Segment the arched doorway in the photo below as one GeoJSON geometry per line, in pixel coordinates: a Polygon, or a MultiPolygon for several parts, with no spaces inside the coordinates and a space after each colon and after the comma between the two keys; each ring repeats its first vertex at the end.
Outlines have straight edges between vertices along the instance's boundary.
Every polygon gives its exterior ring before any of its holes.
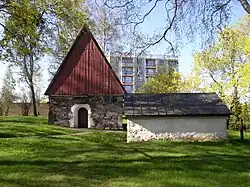
{"type": "Polygon", "coordinates": [[[78,112],[78,128],[88,128],[88,110],[85,108],[83,107],[79,109],[78,112]]]}

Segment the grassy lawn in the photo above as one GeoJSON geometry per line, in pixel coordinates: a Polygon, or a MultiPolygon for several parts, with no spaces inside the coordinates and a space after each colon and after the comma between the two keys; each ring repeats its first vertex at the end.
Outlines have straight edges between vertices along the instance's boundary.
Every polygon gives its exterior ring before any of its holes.
{"type": "Polygon", "coordinates": [[[14,116],[6,117],[1,117],[0,115],[0,138],[18,137],[31,136],[38,136],[57,135],[61,135],[75,133],[76,131],[70,129],[52,125],[48,125],[47,122],[48,122],[47,117],[42,117],[42,116],[35,118],[37,117],[27,117],[17,116],[19,117],[14,116]]]}
{"type": "Polygon", "coordinates": [[[1,133],[5,133],[8,127],[14,131],[9,134],[16,134],[27,137],[15,138],[0,138],[0,186],[23,186],[27,187],[44,186],[115,186],[178,186],[182,187],[197,186],[223,186],[227,187],[234,186],[250,186],[250,135],[247,134],[246,140],[242,142],[238,140],[239,132],[230,132],[230,140],[226,142],[209,142],[205,143],[191,142],[173,142],[159,141],[135,143],[125,143],[125,132],[110,133],[106,132],[84,132],[83,135],[52,136],[30,137],[28,135],[36,135],[41,131],[43,135],[50,134],[68,134],[72,130],[46,125],[46,119],[23,118],[0,118],[1,133]],[[30,127],[33,131],[27,131],[30,127]],[[19,132],[18,127],[22,127],[19,132]],[[26,128],[27,132],[22,131],[26,128]],[[20,120],[26,123],[18,122],[20,120]]]}

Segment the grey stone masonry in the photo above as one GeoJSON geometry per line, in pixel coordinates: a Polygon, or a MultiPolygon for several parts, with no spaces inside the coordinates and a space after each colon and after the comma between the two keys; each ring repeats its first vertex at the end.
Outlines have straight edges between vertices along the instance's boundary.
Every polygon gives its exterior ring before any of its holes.
{"type": "Polygon", "coordinates": [[[70,124],[74,121],[74,115],[71,108],[75,105],[82,105],[84,104],[89,106],[91,111],[91,124],[90,128],[106,128],[115,129],[120,128],[122,123],[123,103],[123,96],[119,95],[115,96],[113,95],[95,96],[86,96],[77,97],[67,96],[49,96],[49,117],[48,122],[51,124],[58,124],[64,126],[71,127],[75,127],[74,124],[70,124]]]}

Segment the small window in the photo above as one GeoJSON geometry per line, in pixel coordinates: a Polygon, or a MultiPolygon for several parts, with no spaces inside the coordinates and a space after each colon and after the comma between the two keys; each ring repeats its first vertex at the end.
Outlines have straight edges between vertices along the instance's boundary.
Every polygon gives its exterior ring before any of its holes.
{"type": "Polygon", "coordinates": [[[123,58],[122,61],[122,65],[125,66],[133,66],[133,59],[131,58],[123,58]]]}
{"type": "Polygon", "coordinates": [[[127,92],[130,93],[133,91],[133,86],[131,85],[125,85],[124,87],[127,92]]]}
{"type": "Polygon", "coordinates": [[[127,76],[123,76],[122,78],[122,82],[125,83],[133,83],[133,77],[127,76]]]}
{"type": "Polygon", "coordinates": [[[155,69],[146,69],[146,74],[149,75],[154,75],[155,73],[155,69]]]}
{"type": "Polygon", "coordinates": [[[155,60],[153,59],[147,59],[146,62],[146,66],[155,66],[155,60]]]}
{"type": "Polygon", "coordinates": [[[122,74],[126,75],[131,74],[133,74],[133,68],[131,67],[123,67],[122,70],[122,74]]]}

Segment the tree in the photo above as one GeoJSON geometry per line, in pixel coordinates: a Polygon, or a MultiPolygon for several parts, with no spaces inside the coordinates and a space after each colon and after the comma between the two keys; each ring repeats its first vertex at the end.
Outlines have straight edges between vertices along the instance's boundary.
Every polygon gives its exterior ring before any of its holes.
{"type": "Polygon", "coordinates": [[[197,37],[202,37],[202,41],[205,46],[210,45],[214,38],[217,32],[224,28],[229,22],[232,16],[232,10],[237,6],[243,8],[247,14],[250,14],[250,6],[248,0],[239,0],[235,1],[231,0],[179,0],[175,0],[171,1],[167,0],[105,0],[105,5],[111,10],[115,9],[119,10],[120,14],[123,18],[123,25],[132,25],[133,29],[132,34],[139,30],[141,25],[146,22],[155,11],[161,10],[165,11],[166,17],[158,19],[165,20],[164,28],[155,28],[155,33],[150,36],[145,44],[141,46],[141,50],[145,50],[163,41],[165,41],[172,49],[177,38],[187,39],[189,41],[193,41],[197,37]],[[176,37],[172,38],[174,33],[176,37]]]}
{"type": "Polygon", "coordinates": [[[182,77],[182,82],[181,91],[187,93],[201,93],[208,92],[210,91],[209,86],[210,85],[206,85],[206,82],[202,81],[198,76],[198,75],[193,73],[193,74],[185,76],[182,77]]]}
{"type": "Polygon", "coordinates": [[[21,111],[22,116],[27,116],[29,115],[29,111],[32,105],[31,104],[31,98],[30,100],[31,96],[30,91],[24,88],[21,88],[21,92],[20,92],[19,96],[18,100],[19,98],[21,111]]]}
{"type": "Polygon", "coordinates": [[[6,70],[5,77],[4,75],[3,81],[3,85],[1,91],[1,99],[2,111],[5,116],[7,116],[9,112],[10,105],[13,104],[14,100],[16,99],[14,91],[15,91],[15,78],[14,80],[12,72],[9,66],[6,70]]]}
{"type": "Polygon", "coordinates": [[[119,48],[120,44],[115,42],[121,39],[121,32],[122,32],[119,27],[120,21],[114,13],[114,11],[110,11],[104,4],[102,0],[98,0],[100,1],[93,3],[89,3],[91,7],[92,13],[92,18],[95,24],[93,28],[94,33],[96,38],[104,53],[107,55],[111,52],[115,51],[119,48]]]}
{"type": "Polygon", "coordinates": [[[221,32],[220,33],[218,42],[214,45],[207,49],[199,53],[196,53],[194,56],[195,63],[193,71],[201,80],[208,83],[210,90],[215,91],[220,95],[223,100],[230,108],[234,113],[230,120],[231,120],[231,124],[236,125],[233,127],[239,129],[242,124],[242,106],[241,101],[247,99],[246,97],[249,91],[250,83],[246,78],[248,77],[247,72],[249,72],[249,62],[249,55],[250,54],[246,53],[247,42],[250,36],[248,31],[242,29],[242,24],[245,20],[241,23],[232,27],[228,27],[221,32]]]}
{"type": "MultiPolygon", "coordinates": [[[[4,33],[1,42],[2,51],[1,56],[3,60],[19,68],[21,76],[30,89],[32,100],[34,116],[37,116],[36,101],[34,82],[36,77],[41,73],[41,66],[40,61],[48,52],[52,45],[60,40],[59,34],[62,28],[69,28],[64,26],[73,25],[74,21],[73,16],[77,16],[82,12],[77,6],[83,2],[81,1],[69,1],[71,0],[63,1],[50,0],[44,1],[40,0],[36,1],[28,0],[22,1],[6,1],[6,6],[3,17],[4,23],[4,33]]],[[[79,23],[78,27],[82,27],[83,22],[79,23]]]]}
{"type": "Polygon", "coordinates": [[[247,129],[250,129],[250,103],[245,102],[242,106],[242,110],[241,117],[243,119],[243,123],[244,123],[247,129]]]}
{"type": "Polygon", "coordinates": [[[83,0],[77,0],[73,1],[69,0],[62,1],[54,0],[39,0],[35,1],[31,0],[27,0],[21,1],[17,0],[9,1],[8,0],[0,2],[0,26],[2,26],[4,30],[5,35],[7,34],[11,37],[18,39],[20,42],[23,41],[23,34],[16,32],[10,27],[14,27],[10,24],[8,24],[10,18],[16,17],[15,18],[18,23],[20,20],[20,25],[25,22],[26,35],[33,37],[35,28],[42,26],[42,28],[40,31],[41,37],[39,41],[40,45],[42,42],[46,47],[46,51],[51,53],[52,58],[51,67],[53,67],[53,62],[60,62],[69,48],[72,42],[82,27],[89,24],[89,20],[88,11],[86,7],[83,0]]]}
{"type": "Polygon", "coordinates": [[[123,49],[120,41],[121,37],[122,30],[119,26],[119,21],[116,15],[113,11],[108,10],[104,5],[102,0],[94,1],[89,1],[84,4],[80,5],[80,9],[84,12],[88,12],[85,6],[87,5],[89,10],[92,14],[80,14],[68,19],[74,19],[76,23],[72,24],[69,22],[63,22],[60,28],[60,32],[58,36],[58,41],[54,44],[55,48],[52,51],[52,60],[50,64],[49,71],[52,77],[65,57],[71,45],[74,41],[76,37],[83,25],[82,23],[85,22],[91,29],[104,53],[107,55],[110,53],[121,53],[123,49]],[[91,17],[86,21],[87,16],[91,17]]]}
{"type": "Polygon", "coordinates": [[[139,91],[141,93],[167,93],[180,92],[181,90],[182,81],[181,80],[181,75],[177,72],[169,71],[171,72],[166,72],[158,73],[153,77],[148,79],[142,86],[139,91]]]}
{"type": "Polygon", "coordinates": [[[45,48],[44,43],[42,42],[44,26],[44,21],[41,17],[41,13],[36,8],[33,4],[28,1],[23,1],[23,3],[18,4],[15,9],[6,21],[6,27],[9,29],[4,31],[4,36],[2,42],[2,46],[5,51],[1,54],[4,56],[4,60],[19,68],[19,70],[21,77],[26,83],[30,89],[32,97],[33,109],[34,116],[37,116],[36,101],[35,95],[34,80],[41,68],[40,64],[38,62],[42,55],[45,48]],[[14,33],[18,33],[18,37],[13,37],[13,35],[7,30],[10,30],[14,33]]]}
{"type": "Polygon", "coordinates": [[[56,10],[58,17],[54,23],[56,31],[51,32],[50,37],[51,41],[49,45],[50,48],[49,55],[51,57],[48,70],[52,78],[68,52],[75,39],[79,33],[81,29],[85,26],[89,27],[93,27],[94,23],[90,18],[90,14],[88,9],[82,0],[77,0],[75,1],[61,1],[62,4],[59,7],[58,5],[56,10]]]}

